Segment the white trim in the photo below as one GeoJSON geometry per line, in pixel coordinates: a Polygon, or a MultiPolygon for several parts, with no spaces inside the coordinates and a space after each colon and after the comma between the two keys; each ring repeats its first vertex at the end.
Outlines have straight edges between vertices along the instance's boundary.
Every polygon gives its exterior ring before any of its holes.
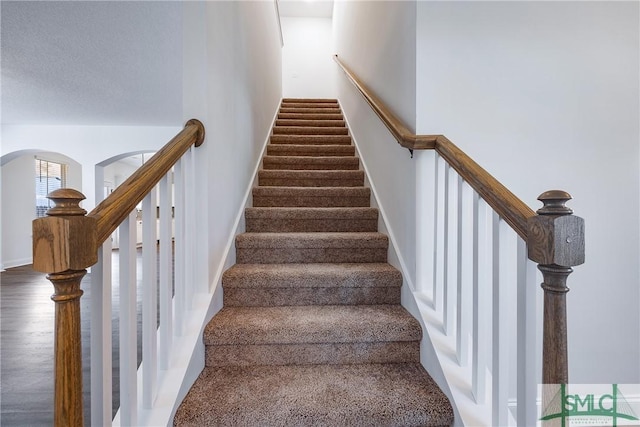
{"type": "Polygon", "coordinates": [[[5,271],[6,269],[28,265],[33,263],[33,261],[32,257],[28,257],[26,258],[22,258],[14,260],[10,260],[3,263],[1,269],[0,267],[0,271],[5,271]]]}

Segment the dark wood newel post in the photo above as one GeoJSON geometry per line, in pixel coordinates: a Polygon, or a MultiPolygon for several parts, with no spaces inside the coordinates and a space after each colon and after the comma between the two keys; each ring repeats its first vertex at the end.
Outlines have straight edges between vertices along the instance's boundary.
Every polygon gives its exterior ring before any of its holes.
{"type": "Polygon", "coordinates": [[[80,298],[84,292],[80,289],[80,283],[87,270],[69,271],[50,274],[46,277],[53,283],[55,292],[51,297],[55,304],[54,379],[54,426],[83,426],[82,375],[80,316],[80,298]]]}
{"type": "Polygon", "coordinates": [[[78,205],[86,197],[74,189],[60,189],[49,194],[48,198],[55,202],[55,206],[47,212],[47,217],[38,219],[33,222],[33,266],[36,271],[48,273],[47,278],[53,283],[54,293],[51,298],[55,303],[54,374],[54,426],[83,426],[83,420],[81,339],[80,324],[80,299],[83,293],[80,287],[81,281],[86,272],[86,268],[97,262],[96,227],[96,219],[85,216],[87,212],[78,205]]]}
{"type": "Polygon", "coordinates": [[[584,219],[573,215],[573,211],[564,204],[572,197],[564,191],[552,190],[544,193],[537,198],[545,205],[537,211],[537,215],[528,219],[528,257],[539,264],[538,268],[542,272],[544,281],[541,285],[544,291],[543,346],[543,384],[568,384],[566,294],[569,290],[566,284],[568,276],[573,272],[572,267],[584,263],[585,252],[584,235],[584,219]]]}

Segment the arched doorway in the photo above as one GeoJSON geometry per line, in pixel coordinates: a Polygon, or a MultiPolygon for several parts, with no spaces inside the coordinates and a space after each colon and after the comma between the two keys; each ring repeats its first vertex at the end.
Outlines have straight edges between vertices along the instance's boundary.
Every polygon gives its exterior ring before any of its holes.
{"type": "Polygon", "coordinates": [[[38,211],[43,214],[48,208],[48,201],[42,193],[57,188],[64,187],[82,189],[82,165],[70,157],[58,152],[35,150],[20,150],[3,155],[0,159],[1,181],[1,204],[2,208],[1,223],[1,248],[0,257],[2,269],[28,264],[32,263],[32,238],[31,223],[37,216],[38,211]]]}

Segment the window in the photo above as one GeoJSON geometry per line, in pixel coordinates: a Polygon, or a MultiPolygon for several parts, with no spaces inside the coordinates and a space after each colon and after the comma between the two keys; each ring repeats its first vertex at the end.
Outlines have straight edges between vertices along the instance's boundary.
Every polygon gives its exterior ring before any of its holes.
{"type": "Polygon", "coordinates": [[[53,202],[46,198],[47,194],[57,189],[65,187],[66,183],[66,173],[67,165],[35,158],[35,178],[36,200],[36,216],[37,218],[46,216],[46,211],[53,206],[53,202]]]}

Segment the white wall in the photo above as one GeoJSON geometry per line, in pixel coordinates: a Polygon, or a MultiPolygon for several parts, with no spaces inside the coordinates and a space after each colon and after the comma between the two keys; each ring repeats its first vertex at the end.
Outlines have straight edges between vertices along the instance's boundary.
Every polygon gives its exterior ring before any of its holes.
{"type": "Polygon", "coordinates": [[[202,262],[208,269],[208,283],[213,284],[215,271],[224,257],[224,250],[237,215],[244,202],[243,197],[253,178],[252,173],[260,157],[262,148],[281,98],[281,46],[274,5],[270,2],[205,2],[185,5],[186,32],[185,46],[185,115],[200,118],[206,126],[207,140],[197,151],[199,192],[207,202],[206,216],[202,222],[208,226],[208,247],[204,248],[208,258],[202,262]]]}
{"type": "MultiPolygon", "coordinates": [[[[197,212],[198,232],[203,238],[197,240],[196,258],[193,263],[197,283],[204,282],[206,290],[215,292],[211,301],[207,301],[202,326],[222,307],[222,295],[220,281],[223,270],[235,262],[234,232],[244,230],[242,218],[246,192],[253,182],[253,176],[281,99],[281,51],[280,36],[273,2],[183,2],[184,31],[183,72],[184,103],[183,110],[186,118],[196,117],[204,123],[207,135],[204,144],[196,150],[196,163],[197,193],[203,202],[197,212]]],[[[178,403],[184,397],[204,366],[204,348],[199,330],[191,330],[189,336],[195,346],[195,352],[185,355],[189,361],[184,379],[179,386],[178,403]]],[[[177,387],[170,387],[172,394],[177,387]]]]}
{"type": "MultiPolygon", "coordinates": [[[[409,1],[375,1],[355,2],[340,0],[335,2],[334,11],[334,34],[335,52],[388,106],[398,117],[402,119],[410,130],[415,130],[416,110],[416,90],[415,83],[416,77],[415,58],[416,36],[416,3],[409,1]]],[[[341,75],[337,81],[344,81],[341,75]]]]}
{"type": "Polygon", "coordinates": [[[417,133],[444,133],[535,210],[541,205],[535,200],[542,191],[559,188],[570,192],[575,199],[568,204],[586,221],[586,264],[577,267],[569,279],[568,310],[570,381],[578,383],[640,383],[640,326],[639,243],[639,57],[638,2],[418,2],[417,47],[417,133]]]}
{"type": "MultiPolygon", "coordinates": [[[[337,1],[334,8],[334,30],[335,52],[411,129],[415,129],[415,82],[416,78],[415,57],[415,2],[359,2],[337,1]]],[[[415,166],[407,150],[400,147],[354,87],[347,80],[336,64],[333,69],[336,75],[339,99],[349,122],[351,132],[357,142],[359,151],[370,174],[371,183],[387,216],[389,231],[395,238],[397,245],[396,250],[406,266],[409,276],[405,278],[411,282],[415,282],[415,166]]]]}
{"type": "Polygon", "coordinates": [[[300,98],[335,98],[336,94],[333,56],[332,23],[332,18],[282,17],[281,19],[284,43],[282,50],[282,87],[283,97],[300,98]]]}
{"type": "Polygon", "coordinates": [[[2,247],[1,260],[3,265],[10,266],[26,264],[31,262],[31,222],[35,217],[34,207],[35,195],[33,176],[34,170],[33,165],[26,168],[27,157],[32,163],[34,153],[46,152],[46,158],[56,160],[55,153],[73,159],[79,166],[70,168],[67,186],[81,191],[87,198],[80,205],[88,211],[95,207],[95,173],[97,164],[125,153],[156,151],[180,131],[180,127],[86,126],[29,126],[3,125],[1,153],[2,165],[2,247]]]}

